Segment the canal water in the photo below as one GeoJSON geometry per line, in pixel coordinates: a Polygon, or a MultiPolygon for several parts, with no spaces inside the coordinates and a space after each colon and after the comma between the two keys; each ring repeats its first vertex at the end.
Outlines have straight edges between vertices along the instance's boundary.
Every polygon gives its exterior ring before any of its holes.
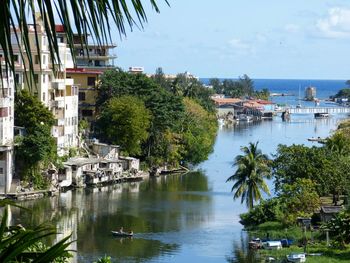
{"type": "Polygon", "coordinates": [[[77,251],[71,262],[93,262],[106,255],[110,256],[114,262],[250,262],[245,260],[247,238],[239,222],[239,214],[246,211],[245,206],[240,204],[239,200],[233,201],[230,191],[231,185],[225,181],[235,171],[232,166],[235,156],[240,153],[240,147],[258,141],[263,152],[270,155],[275,153],[278,144],[298,144],[313,145],[306,138],[313,137],[326,137],[336,126],[339,120],[347,116],[339,115],[326,119],[315,120],[312,115],[294,115],[290,122],[283,122],[278,116],[273,120],[219,128],[214,150],[208,160],[196,167],[196,171],[185,175],[172,175],[150,179],[143,182],[117,185],[91,189],[80,189],[63,193],[55,197],[23,202],[22,205],[31,209],[32,213],[11,207],[11,223],[28,226],[46,222],[56,226],[60,234],[53,242],[71,233],[74,241],[71,248],[77,251]],[[132,229],[136,235],[132,238],[114,238],[109,231],[118,229],[122,226],[126,229],[132,229]]]}

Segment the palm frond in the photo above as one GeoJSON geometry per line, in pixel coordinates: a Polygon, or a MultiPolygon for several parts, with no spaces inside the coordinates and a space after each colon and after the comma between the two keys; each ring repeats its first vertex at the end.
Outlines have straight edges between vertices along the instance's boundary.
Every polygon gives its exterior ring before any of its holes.
{"type": "MultiPolygon", "coordinates": [[[[53,67],[60,62],[59,57],[58,41],[56,36],[55,25],[62,24],[64,28],[67,38],[67,43],[75,60],[73,36],[76,29],[82,40],[89,34],[98,45],[112,41],[112,23],[116,26],[120,36],[126,35],[126,29],[125,24],[127,24],[131,30],[135,27],[142,28],[144,23],[147,22],[147,18],[144,6],[147,1],[157,13],[159,12],[158,1],[152,0],[146,1],[136,0],[131,1],[121,0],[58,0],[54,1],[48,0],[3,0],[0,6],[0,15],[2,18],[0,22],[0,47],[2,51],[4,59],[6,72],[10,71],[15,74],[14,45],[19,45],[18,51],[22,61],[26,61],[25,66],[28,70],[30,74],[25,74],[26,82],[31,83],[34,78],[34,72],[32,52],[40,53],[39,40],[38,35],[42,29],[47,37],[51,61],[53,67]],[[42,20],[43,29],[36,26],[38,19],[42,20]],[[29,25],[33,24],[34,33],[29,31],[29,25]],[[34,43],[29,36],[34,34],[34,43]]],[[[81,41],[81,44],[88,53],[88,50],[86,41],[81,41]]],[[[168,5],[170,4],[167,0],[160,0],[168,5]]],[[[1,79],[3,79],[3,72],[1,69],[0,74],[1,79]]]]}

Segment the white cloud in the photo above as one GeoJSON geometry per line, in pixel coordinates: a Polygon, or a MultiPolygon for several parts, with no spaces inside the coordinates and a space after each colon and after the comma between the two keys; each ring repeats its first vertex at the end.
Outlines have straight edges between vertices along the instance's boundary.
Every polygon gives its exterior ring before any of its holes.
{"type": "Polygon", "coordinates": [[[346,38],[350,37],[350,8],[345,8],[336,7],[329,9],[327,16],[323,18],[318,20],[316,24],[316,28],[319,34],[324,37],[333,38],[346,38]]]}

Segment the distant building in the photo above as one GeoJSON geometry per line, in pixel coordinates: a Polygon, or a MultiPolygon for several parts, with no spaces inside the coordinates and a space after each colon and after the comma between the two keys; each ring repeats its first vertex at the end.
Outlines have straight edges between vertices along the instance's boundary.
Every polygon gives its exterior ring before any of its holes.
{"type": "Polygon", "coordinates": [[[305,90],[305,99],[309,101],[311,101],[315,100],[316,96],[316,88],[311,86],[308,86],[305,90]]]}
{"type": "Polygon", "coordinates": [[[144,72],[144,68],[142,67],[129,67],[129,71],[127,72],[134,74],[142,74],[144,72]]]}

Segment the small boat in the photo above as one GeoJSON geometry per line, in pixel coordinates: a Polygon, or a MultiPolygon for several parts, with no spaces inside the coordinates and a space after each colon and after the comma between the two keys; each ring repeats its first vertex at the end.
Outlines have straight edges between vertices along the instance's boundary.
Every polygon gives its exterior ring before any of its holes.
{"type": "Polygon", "coordinates": [[[265,241],[267,242],[263,242],[263,248],[266,249],[273,250],[277,250],[282,249],[282,245],[281,241],[265,241]]]}
{"type": "Polygon", "coordinates": [[[289,262],[293,262],[297,263],[302,262],[306,262],[306,257],[304,253],[293,253],[289,255],[287,255],[287,261],[289,262]]]}
{"type": "Polygon", "coordinates": [[[247,122],[249,122],[253,120],[253,117],[249,115],[244,114],[240,114],[238,117],[238,121],[247,122]]]}
{"type": "Polygon", "coordinates": [[[302,108],[302,106],[299,102],[296,106],[296,108],[302,108]]]}
{"type": "Polygon", "coordinates": [[[248,244],[250,249],[258,249],[262,248],[262,243],[261,239],[257,238],[256,239],[252,239],[248,244]]]}
{"type": "Polygon", "coordinates": [[[118,237],[131,237],[133,236],[133,232],[132,231],[130,232],[112,231],[111,230],[112,235],[118,237]]]}
{"type": "Polygon", "coordinates": [[[315,113],[314,116],[316,118],[327,118],[331,115],[329,113],[325,112],[323,113],[315,113]]]}

